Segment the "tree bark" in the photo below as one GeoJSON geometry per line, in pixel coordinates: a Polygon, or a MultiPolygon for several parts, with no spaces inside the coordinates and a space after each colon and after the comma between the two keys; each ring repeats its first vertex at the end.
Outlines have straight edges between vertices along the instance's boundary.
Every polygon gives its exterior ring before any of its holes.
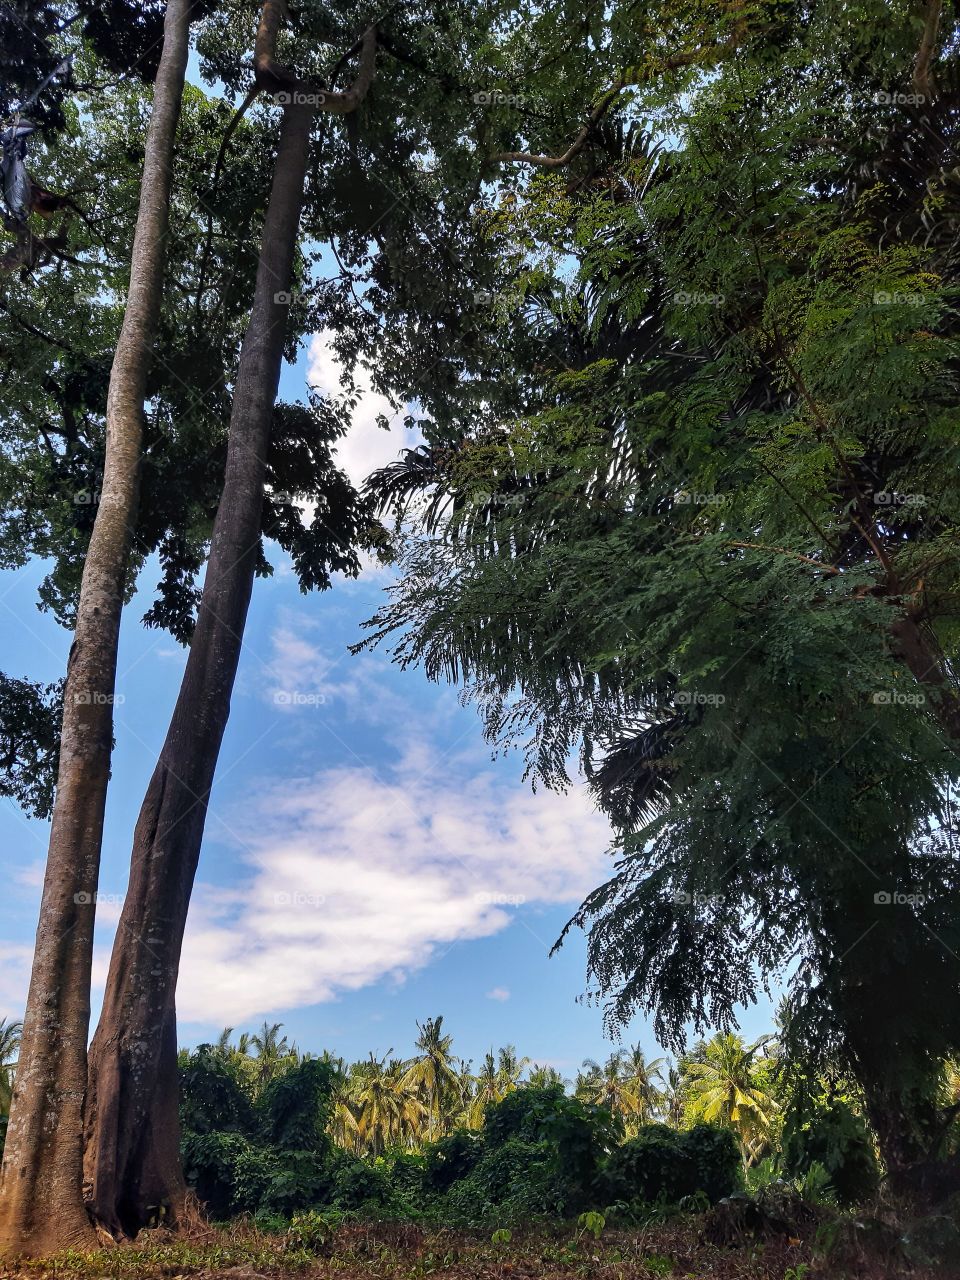
{"type": "Polygon", "coordinates": [[[199,856],[210,790],[228,716],[252,586],[260,536],[265,464],[282,361],[288,306],[276,298],[290,287],[304,191],[314,108],[305,104],[286,105],[265,222],[252,311],[241,352],[229,432],[225,482],[217,514],[195,632],[174,713],[135,830],[130,880],[114,944],[101,1019],[90,1050],[85,1165],[94,1219],[114,1235],[132,1235],[159,1214],[174,1223],[182,1216],[184,1186],[178,1151],[175,991],[187,910],[199,856]]]}
{"type": "Polygon", "coordinates": [[[60,1247],[92,1245],[96,1238],[82,1199],[82,1109],[86,1084],[93,932],[105,803],[113,736],[113,709],[118,639],[130,545],[137,514],[145,393],[152,335],[160,305],[175,133],[179,117],[187,61],[191,0],[168,0],[163,49],[154,92],[125,313],[111,372],[106,415],[106,448],[101,495],[83,571],[75,632],[68,662],[57,787],[34,958],[0,1182],[0,1253],[38,1255],[60,1247]]]}

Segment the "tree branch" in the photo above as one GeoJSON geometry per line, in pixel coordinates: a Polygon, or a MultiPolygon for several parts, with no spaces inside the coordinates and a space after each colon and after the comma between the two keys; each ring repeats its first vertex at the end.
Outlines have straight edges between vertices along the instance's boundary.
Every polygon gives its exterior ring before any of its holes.
{"type": "Polygon", "coordinates": [[[931,68],[937,52],[939,31],[942,14],[942,0],[927,0],[922,39],[915,59],[913,71],[913,90],[927,103],[933,96],[933,87],[931,73],[931,68]]]}
{"type": "Polygon", "coordinates": [[[594,106],[588,119],[565,152],[559,156],[540,155],[528,152],[513,152],[499,153],[493,157],[494,161],[524,163],[540,168],[555,169],[566,166],[585,146],[593,130],[623,89],[649,82],[654,76],[685,67],[722,59],[731,55],[743,42],[746,33],[738,31],[719,44],[674,55],[651,67],[634,67],[625,72],[601,97],[594,106]]]}

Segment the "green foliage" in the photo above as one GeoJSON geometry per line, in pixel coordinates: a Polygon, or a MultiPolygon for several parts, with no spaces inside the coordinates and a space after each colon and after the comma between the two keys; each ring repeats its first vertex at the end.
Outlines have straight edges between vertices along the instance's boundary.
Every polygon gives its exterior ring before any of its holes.
{"type": "Polygon", "coordinates": [[[659,1199],[675,1204],[685,1197],[702,1191],[711,1202],[730,1194],[739,1187],[741,1179],[740,1157],[735,1138],[729,1130],[714,1126],[698,1125],[687,1131],[680,1131],[658,1124],[643,1127],[637,1135],[612,1151],[605,1164],[609,1196],[614,1199],[628,1201],[637,1199],[653,1203],[659,1199]]]}
{"type": "Polygon", "coordinates": [[[578,1230],[584,1234],[590,1234],[594,1240],[598,1240],[604,1229],[606,1222],[604,1215],[596,1211],[585,1211],[578,1216],[577,1223],[578,1230]]]}
{"type": "Polygon", "coordinates": [[[314,1255],[327,1252],[340,1219],[338,1215],[311,1211],[294,1214],[286,1231],[286,1242],[291,1249],[301,1250],[314,1255]]]}
{"type": "Polygon", "coordinates": [[[333,1162],[333,1174],[330,1190],[331,1201],[339,1209],[351,1211],[367,1207],[382,1208],[395,1199],[393,1186],[388,1171],[378,1164],[340,1153],[333,1162]]]}
{"type": "Polygon", "coordinates": [[[283,1150],[301,1150],[325,1153],[330,1144],[326,1133],[334,1075],[332,1067],[320,1059],[303,1060],[270,1082],[258,1104],[264,1138],[273,1145],[283,1150]]]}
{"type": "MultiPolygon", "coordinates": [[[[562,786],[577,754],[617,832],[615,870],[570,922],[588,931],[590,988],[618,1025],[650,1012],[659,1041],[681,1052],[690,1027],[729,1030],[766,982],[789,979],[794,1047],[810,1060],[855,1072],[888,1161],[917,1164],[930,1155],[947,1119],[937,1087],[941,1061],[960,1050],[960,882],[953,821],[960,729],[960,529],[956,169],[957,12],[944,10],[936,72],[947,83],[918,110],[900,103],[917,55],[916,15],[906,6],[869,6],[870,26],[847,6],[751,7],[734,56],[665,76],[636,46],[646,19],[671,48],[700,46],[704,6],[598,10],[588,38],[644,74],[629,97],[613,97],[603,124],[571,169],[540,171],[491,217],[522,245],[517,307],[498,319],[510,367],[491,383],[484,422],[463,418],[456,433],[427,424],[428,446],[381,477],[383,499],[399,513],[429,487],[417,529],[402,541],[402,582],[372,622],[372,642],[389,639],[397,661],[462,685],[480,706],[493,742],[521,747],[537,780],[562,786]],[[661,149],[627,146],[631,126],[650,119],[661,149]]],[[[533,94],[554,106],[569,86],[549,88],[531,67],[533,94]]],[[[761,1158],[767,1139],[744,1131],[745,1160],[761,1158]]],[[[553,126],[530,124],[537,141],[556,146],[553,126]]]]}
{"type": "MultiPolygon", "coordinates": [[[[464,1130],[458,1130],[453,1133],[426,1147],[423,1180],[433,1191],[444,1192],[455,1182],[470,1174],[484,1154],[484,1146],[474,1133],[464,1130]]],[[[490,1145],[489,1134],[486,1135],[486,1146],[490,1145]]]]}
{"type": "Polygon", "coordinates": [[[234,1065],[211,1046],[204,1044],[180,1063],[179,1073],[180,1087],[180,1117],[184,1132],[202,1135],[216,1131],[235,1130],[251,1132],[254,1124],[253,1105],[244,1090],[234,1065]]]}
{"type": "Polygon", "coordinates": [[[817,1164],[824,1170],[841,1204],[855,1204],[871,1199],[879,1189],[879,1170],[871,1136],[864,1120],[842,1096],[797,1102],[788,1113],[784,1123],[782,1164],[789,1177],[805,1176],[817,1164]]]}

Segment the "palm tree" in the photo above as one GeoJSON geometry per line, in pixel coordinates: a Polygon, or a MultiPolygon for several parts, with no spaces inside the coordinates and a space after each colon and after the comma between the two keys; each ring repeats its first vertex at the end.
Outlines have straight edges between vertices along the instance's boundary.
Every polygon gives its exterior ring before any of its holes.
{"type": "Polygon", "coordinates": [[[501,1097],[516,1088],[520,1081],[520,1077],[530,1061],[529,1057],[518,1058],[514,1045],[508,1045],[499,1049],[497,1073],[501,1089],[501,1097]]]}
{"type": "Polygon", "coordinates": [[[531,1068],[528,1077],[528,1082],[530,1086],[542,1088],[557,1085],[564,1085],[565,1082],[560,1072],[552,1066],[535,1064],[531,1068]]]}
{"type": "Polygon", "coordinates": [[[328,1126],[328,1130],[334,1142],[343,1149],[353,1151],[358,1154],[360,1149],[357,1120],[351,1100],[353,1084],[350,1071],[342,1057],[334,1057],[328,1050],[324,1050],[319,1059],[333,1069],[328,1126]]]}
{"type": "Polygon", "coordinates": [[[482,1125],[487,1106],[500,1100],[503,1095],[501,1089],[501,1079],[492,1050],[486,1053],[483,1065],[475,1078],[475,1087],[467,1118],[469,1127],[478,1130],[482,1125]]]}
{"type": "Polygon", "coordinates": [[[635,1130],[644,1124],[649,1123],[660,1110],[664,1095],[657,1083],[664,1084],[661,1069],[666,1060],[662,1057],[647,1062],[644,1052],[638,1043],[622,1057],[622,1065],[626,1095],[632,1109],[631,1128],[635,1130]]]}
{"type": "Polygon", "coordinates": [[[578,1077],[577,1093],[583,1100],[606,1107],[614,1114],[624,1117],[632,1113],[633,1105],[624,1068],[624,1054],[615,1050],[602,1066],[592,1059],[586,1059],[583,1064],[585,1072],[578,1077]]]}
{"type": "Polygon", "coordinates": [[[427,1019],[424,1024],[417,1023],[419,1033],[415,1046],[422,1052],[408,1066],[403,1077],[404,1084],[416,1090],[424,1100],[428,1119],[427,1136],[429,1140],[442,1130],[446,1121],[445,1102],[456,1089],[457,1077],[452,1065],[452,1036],[442,1034],[442,1015],[434,1019],[427,1019]]]}
{"type": "Polygon", "coordinates": [[[295,1052],[288,1043],[287,1038],[278,1036],[283,1024],[269,1024],[264,1020],[261,1032],[250,1037],[249,1042],[256,1051],[256,1060],[255,1079],[257,1088],[262,1089],[278,1074],[284,1061],[291,1058],[295,1052]]]}
{"type": "Polygon", "coordinates": [[[361,1145],[375,1156],[382,1155],[399,1127],[396,1094],[385,1065],[386,1057],[377,1059],[371,1051],[368,1062],[359,1067],[353,1075],[352,1100],[356,1109],[357,1134],[361,1145]]]}
{"type": "Polygon", "coordinates": [[[471,1061],[460,1058],[456,1060],[455,1074],[456,1078],[456,1126],[470,1125],[469,1118],[475,1094],[476,1082],[473,1074],[471,1061]]]}
{"type": "Polygon", "coordinates": [[[0,1021],[0,1115],[7,1115],[10,1109],[13,1087],[13,1078],[16,1068],[16,1055],[19,1049],[22,1032],[22,1021],[9,1022],[3,1017],[0,1021]]]}
{"type": "Polygon", "coordinates": [[[770,1039],[763,1037],[747,1047],[739,1035],[721,1032],[706,1045],[703,1061],[686,1063],[685,1068],[688,1083],[687,1112],[692,1120],[725,1125],[734,1130],[740,1141],[744,1168],[748,1167],[758,1158],[770,1131],[775,1111],[775,1102],[756,1080],[755,1057],[770,1039]]]}
{"type": "Polygon", "coordinates": [[[673,1066],[669,1066],[667,1076],[666,1087],[662,1096],[662,1104],[664,1118],[667,1124],[678,1129],[683,1126],[685,1107],[685,1084],[682,1072],[673,1066]]]}

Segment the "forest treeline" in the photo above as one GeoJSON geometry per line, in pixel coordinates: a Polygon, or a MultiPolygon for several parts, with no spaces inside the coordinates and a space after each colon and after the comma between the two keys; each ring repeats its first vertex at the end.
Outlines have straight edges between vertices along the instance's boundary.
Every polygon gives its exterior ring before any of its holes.
{"type": "MultiPolygon", "coordinates": [[[[377,554],[396,576],[358,645],[459,688],[495,749],[524,752],[531,784],[562,789],[579,772],[614,831],[611,874],[576,911],[557,945],[586,933],[588,987],[615,1033],[640,1014],[675,1060],[777,984],[787,996],[777,1052],[805,1078],[847,1080],[880,1156],[884,1192],[915,1208],[949,1205],[960,1189],[956,1099],[944,1088],[944,1065],[960,1055],[960,871],[955,800],[960,769],[960,349],[957,302],[960,255],[960,14],[954,0],[652,0],[554,5],[440,2],[411,7],[281,0],[14,0],[2,6],[3,210],[0,267],[0,565],[45,565],[37,603],[72,634],[64,680],[42,685],[20,670],[0,676],[0,792],[51,826],[42,900],[0,1178],[0,1251],[37,1254],[133,1236],[156,1217],[184,1221],[176,996],[184,934],[255,583],[283,559],[304,591],[332,589],[377,554]],[[125,606],[145,578],[157,584],[143,620],[188,649],[183,678],[130,839],[130,872],[96,1029],[90,1038],[92,960],[104,818],[115,742],[117,653],[125,606]],[[337,464],[365,379],[423,439],[357,488],[337,464]],[[278,399],[281,370],[309,334],[322,334],[344,369],[340,391],[278,399]]],[[[277,1132],[285,1075],[252,1103],[233,1146],[277,1132]]]]}
{"type": "MultiPolygon", "coordinates": [[[[409,1059],[373,1055],[351,1064],[327,1052],[317,1057],[297,1051],[274,1022],[235,1038],[227,1027],[216,1044],[180,1051],[184,1164],[192,1184],[216,1217],[239,1212],[289,1213],[318,1206],[401,1215],[426,1211],[466,1224],[520,1215],[565,1216],[623,1201],[624,1205],[675,1204],[700,1192],[706,1205],[747,1185],[755,1192],[772,1183],[792,1182],[823,1200],[848,1205],[867,1201],[878,1190],[881,1165],[854,1081],[799,1077],[771,1035],[749,1044],[727,1032],[698,1043],[676,1063],[646,1057],[640,1046],[615,1050],[602,1062],[587,1060],[571,1081],[553,1067],[536,1065],[510,1045],[488,1052],[478,1070],[457,1056],[441,1016],[418,1025],[415,1054],[409,1059]],[[557,1169],[572,1158],[564,1190],[557,1169]],[[455,1194],[433,1203],[428,1192],[451,1192],[455,1194]]],[[[956,1095],[960,1077],[950,1068],[944,1075],[944,1097],[956,1095]]]]}

